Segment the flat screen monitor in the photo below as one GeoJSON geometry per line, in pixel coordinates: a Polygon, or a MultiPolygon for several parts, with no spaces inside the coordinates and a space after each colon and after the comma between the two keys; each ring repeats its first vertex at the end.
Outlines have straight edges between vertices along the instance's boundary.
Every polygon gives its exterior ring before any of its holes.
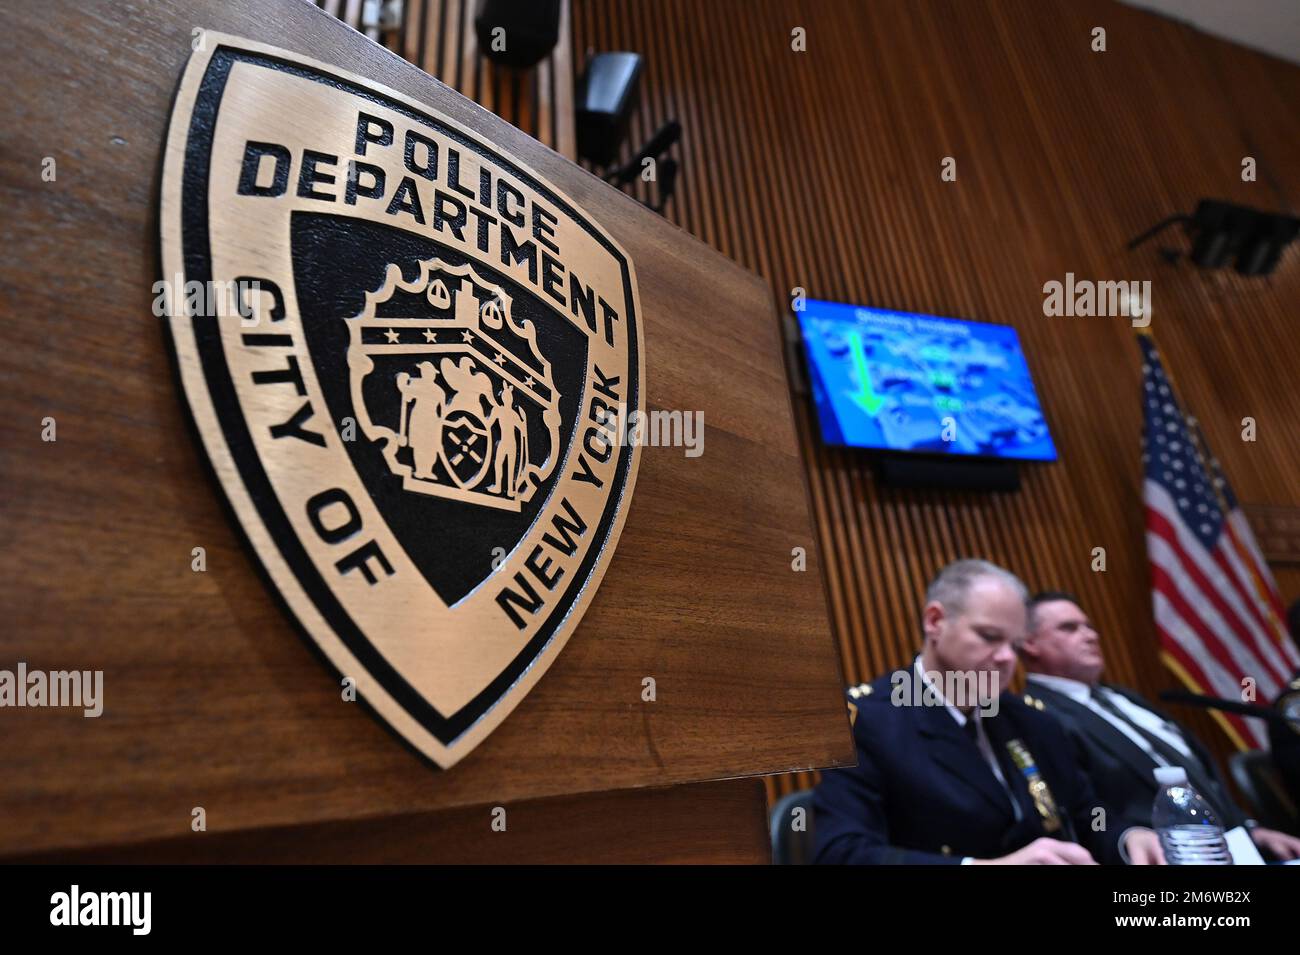
{"type": "Polygon", "coordinates": [[[974,458],[1054,461],[1058,457],[1015,329],[1008,326],[807,299],[799,317],[822,438],[827,444],[899,452],[960,455],[974,458]]]}

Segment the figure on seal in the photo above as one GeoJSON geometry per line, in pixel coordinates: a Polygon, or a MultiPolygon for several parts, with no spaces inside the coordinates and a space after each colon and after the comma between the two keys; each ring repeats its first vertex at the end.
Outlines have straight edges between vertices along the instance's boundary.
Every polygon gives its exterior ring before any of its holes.
{"type": "Polygon", "coordinates": [[[396,382],[402,397],[400,445],[412,447],[414,464],[413,477],[431,480],[435,478],[433,469],[441,450],[446,393],[437,380],[437,372],[431,361],[418,362],[416,377],[404,372],[397,374],[396,382]]]}
{"type": "Polygon", "coordinates": [[[526,413],[515,407],[513,386],[507,382],[503,384],[499,403],[495,404],[488,419],[489,431],[494,424],[498,427],[500,436],[497,455],[494,464],[494,483],[487,491],[513,498],[519,492],[518,477],[527,461],[527,432],[526,413]]]}

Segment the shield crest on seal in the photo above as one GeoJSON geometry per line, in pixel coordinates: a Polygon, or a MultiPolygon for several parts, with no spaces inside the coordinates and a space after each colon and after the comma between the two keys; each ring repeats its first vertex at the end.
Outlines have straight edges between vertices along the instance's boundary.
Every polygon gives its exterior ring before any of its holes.
{"type": "Polygon", "coordinates": [[[166,319],[182,390],[213,471],[246,539],[301,630],[388,726],[439,767],[450,767],[481,743],[538,681],[577,627],[614,553],[635,481],[640,448],[620,438],[618,422],[644,409],[641,318],[633,267],[626,253],[588,212],[505,150],[425,104],[336,67],[248,40],[208,32],[181,79],[168,134],[161,189],[163,284],[228,289],[239,306],[232,315],[173,296],[166,319]]]}
{"type": "Polygon", "coordinates": [[[470,264],[454,268],[437,259],[420,261],[417,279],[407,283],[399,265],[390,265],[381,289],[367,294],[364,312],[350,322],[349,359],[353,405],[366,438],[383,443],[385,460],[407,490],[518,512],[544,484],[557,463],[560,409],[549,361],[541,353],[533,323],[515,318],[507,292],[480,279],[470,264]],[[392,382],[400,396],[396,420],[376,420],[367,402],[368,380],[374,374],[380,382],[392,382]],[[406,315],[389,308],[387,317],[377,317],[376,310],[393,303],[399,292],[408,304],[406,315]]]}

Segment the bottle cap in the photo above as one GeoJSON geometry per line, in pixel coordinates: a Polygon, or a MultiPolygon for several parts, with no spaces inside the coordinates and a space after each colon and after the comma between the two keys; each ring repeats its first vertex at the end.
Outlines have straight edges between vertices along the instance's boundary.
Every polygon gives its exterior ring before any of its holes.
{"type": "Polygon", "coordinates": [[[1187,777],[1186,770],[1179,766],[1160,766],[1153,769],[1156,781],[1162,786],[1183,785],[1187,783],[1187,777]]]}

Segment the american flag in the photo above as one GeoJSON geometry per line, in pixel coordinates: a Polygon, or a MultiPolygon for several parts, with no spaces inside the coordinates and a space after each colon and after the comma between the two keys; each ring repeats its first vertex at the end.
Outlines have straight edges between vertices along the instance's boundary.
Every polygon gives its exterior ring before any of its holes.
{"type": "MultiPolygon", "coordinates": [[[[1244,678],[1254,679],[1257,703],[1271,703],[1300,663],[1300,656],[1286,632],[1282,603],[1275,582],[1217,461],[1208,454],[1194,419],[1183,414],[1150,336],[1138,336],[1143,351],[1146,536],[1152,578],[1154,615],[1165,663],[1192,691],[1242,701],[1244,678]]],[[[1266,747],[1267,731],[1261,721],[1215,712],[1216,717],[1239,748],[1266,747]]]]}

